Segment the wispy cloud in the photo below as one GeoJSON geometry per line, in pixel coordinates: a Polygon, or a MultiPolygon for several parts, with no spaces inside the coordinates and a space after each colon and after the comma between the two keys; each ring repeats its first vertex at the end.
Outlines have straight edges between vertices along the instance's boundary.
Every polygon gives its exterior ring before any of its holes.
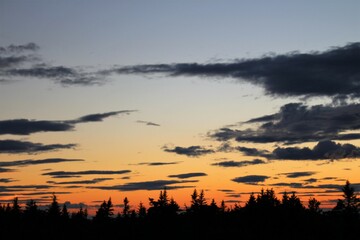
{"type": "Polygon", "coordinates": [[[161,125],[153,122],[139,120],[138,119],[137,123],[142,123],[148,126],[159,126],[161,125]]]}
{"type": "Polygon", "coordinates": [[[174,161],[172,162],[144,162],[136,164],[137,165],[143,165],[152,166],[156,166],[171,165],[178,164],[181,162],[179,161],[174,161]]]}
{"type": "Polygon", "coordinates": [[[171,149],[166,146],[163,147],[163,148],[165,152],[169,152],[178,154],[179,155],[185,155],[191,157],[197,157],[215,152],[215,151],[211,149],[207,149],[203,147],[199,146],[181,147],[177,146],[171,149]]]}
{"type": "Polygon", "coordinates": [[[246,82],[263,87],[267,94],[279,96],[322,96],[351,95],[358,96],[360,91],[359,77],[360,53],[360,42],[355,42],[339,47],[333,47],[326,51],[322,52],[313,51],[308,53],[292,52],[287,54],[275,55],[275,54],[253,59],[234,60],[233,62],[204,64],[196,63],[156,64],[150,65],[139,65],[116,68],[109,70],[108,73],[121,74],[163,74],[171,76],[192,76],[207,77],[226,78],[231,77],[236,79],[240,82],[246,82]]]}
{"type": "Polygon", "coordinates": [[[197,180],[153,180],[155,181],[134,182],[127,183],[122,185],[108,186],[98,186],[90,187],[88,188],[92,188],[104,190],[112,190],[127,191],[148,190],[158,190],[169,189],[188,188],[192,188],[195,186],[177,185],[174,186],[174,184],[194,183],[199,181],[197,180]]]}
{"type": "Polygon", "coordinates": [[[129,173],[132,171],[130,170],[120,170],[116,171],[108,170],[88,170],[84,171],[56,171],[44,173],[41,175],[56,177],[61,176],[65,176],[70,177],[84,175],[116,175],[129,173]]]}
{"type": "Polygon", "coordinates": [[[207,174],[202,172],[195,172],[191,173],[187,173],[181,174],[170,175],[167,177],[172,178],[178,178],[183,179],[195,177],[207,176],[207,174]]]}
{"type": "Polygon", "coordinates": [[[255,184],[260,183],[258,182],[263,182],[267,179],[271,177],[263,175],[248,175],[246,176],[238,177],[231,179],[233,181],[238,183],[255,184]]]}
{"type": "Polygon", "coordinates": [[[16,181],[17,180],[15,180],[11,178],[0,178],[0,183],[8,183],[16,181]]]}
{"type": "Polygon", "coordinates": [[[61,185],[76,184],[96,184],[104,181],[113,180],[113,178],[93,178],[95,179],[87,180],[71,181],[56,182],[52,181],[48,181],[48,183],[61,185]]]}
{"type": "Polygon", "coordinates": [[[294,172],[286,173],[282,173],[279,175],[284,175],[289,178],[295,178],[304,177],[311,176],[317,173],[313,171],[305,171],[303,172],[294,172]]]}
{"type": "Polygon", "coordinates": [[[109,117],[124,114],[129,114],[137,110],[120,110],[122,111],[117,111],[101,113],[91,114],[83,116],[77,119],[71,120],[56,121],[44,120],[38,120],[18,119],[4,120],[0,121],[0,134],[27,135],[34,133],[41,132],[54,132],[69,131],[74,130],[75,124],[93,122],[100,122],[109,117]]]}
{"type": "Polygon", "coordinates": [[[0,140],[0,153],[16,154],[23,153],[27,153],[32,154],[49,151],[53,151],[63,149],[71,149],[75,148],[78,144],[49,144],[35,143],[26,141],[12,140],[0,140]]]}
{"type": "Polygon", "coordinates": [[[80,123],[95,122],[99,122],[103,121],[104,118],[106,118],[117,115],[122,114],[129,114],[133,112],[136,112],[136,110],[120,110],[122,111],[117,111],[101,113],[86,115],[74,120],[73,120],[67,122],[74,123],[80,123]]]}
{"type": "Polygon", "coordinates": [[[23,166],[34,165],[45,164],[49,164],[67,162],[74,162],[85,161],[82,159],[72,159],[54,158],[47,158],[49,159],[44,159],[34,160],[30,159],[22,160],[9,161],[5,162],[0,162],[0,167],[4,167],[23,166]]]}
{"type": "Polygon", "coordinates": [[[225,167],[243,167],[251,165],[254,165],[265,164],[269,162],[259,159],[255,159],[250,161],[245,160],[241,161],[235,161],[231,160],[229,161],[225,161],[217,162],[210,165],[216,166],[225,167]]]}

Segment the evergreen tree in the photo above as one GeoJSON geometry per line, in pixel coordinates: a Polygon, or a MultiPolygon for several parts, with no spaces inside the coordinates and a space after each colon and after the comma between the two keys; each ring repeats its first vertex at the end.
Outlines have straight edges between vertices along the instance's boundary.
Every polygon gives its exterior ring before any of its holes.
{"type": "Polygon", "coordinates": [[[127,217],[129,216],[130,208],[129,202],[127,197],[125,197],[123,201],[123,210],[122,215],[123,217],[127,217]]]}

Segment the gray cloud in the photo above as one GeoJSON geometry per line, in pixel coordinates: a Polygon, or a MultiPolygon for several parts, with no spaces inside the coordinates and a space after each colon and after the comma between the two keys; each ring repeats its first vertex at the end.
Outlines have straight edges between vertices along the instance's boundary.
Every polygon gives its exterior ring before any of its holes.
{"type": "Polygon", "coordinates": [[[44,173],[41,175],[53,176],[51,177],[64,176],[72,176],[70,177],[81,175],[107,175],[124,174],[129,173],[132,171],[130,170],[120,170],[116,171],[106,170],[88,170],[84,171],[56,171],[44,173]]]}
{"type": "Polygon", "coordinates": [[[169,189],[188,188],[192,188],[195,186],[179,186],[177,185],[173,186],[173,184],[177,184],[190,183],[198,182],[198,180],[153,180],[155,181],[136,182],[132,182],[121,185],[109,186],[102,186],[90,187],[88,188],[92,188],[104,190],[113,190],[126,191],[147,190],[163,190],[164,188],[169,189]]]}
{"type": "Polygon", "coordinates": [[[194,76],[207,77],[226,78],[231,77],[239,80],[239,82],[246,82],[263,87],[267,94],[279,96],[322,96],[353,95],[357,96],[360,91],[360,43],[356,42],[339,47],[335,47],[323,52],[312,52],[306,53],[292,52],[287,54],[266,56],[255,59],[250,59],[236,60],[232,62],[203,64],[195,63],[161,64],[128,66],[124,67],[111,69],[107,73],[128,74],[165,74],[171,76],[194,76]]]}
{"type": "Polygon", "coordinates": [[[32,133],[41,132],[46,132],[50,131],[54,132],[61,131],[67,131],[71,130],[75,127],[74,126],[70,124],[65,122],[55,121],[39,121],[23,119],[15,119],[11,120],[6,120],[0,121],[0,134],[26,135],[28,135],[32,133]]]}
{"type": "Polygon", "coordinates": [[[206,173],[198,172],[194,172],[192,173],[188,173],[180,174],[170,175],[167,177],[172,178],[178,178],[182,179],[196,177],[207,176],[207,174],[206,173]]]}
{"type": "Polygon", "coordinates": [[[12,178],[0,178],[0,183],[8,183],[16,181],[17,180],[13,180],[12,178]]]}
{"type": "Polygon", "coordinates": [[[238,177],[231,179],[233,181],[238,183],[255,184],[259,183],[260,182],[264,182],[267,178],[268,180],[269,176],[261,175],[248,175],[246,176],[238,177]]]}
{"type": "Polygon", "coordinates": [[[69,121],[68,122],[74,123],[78,123],[95,122],[99,122],[106,118],[117,115],[122,114],[129,114],[133,112],[136,112],[136,110],[120,110],[122,111],[117,111],[101,113],[86,115],[79,118],[75,120],[69,121]]]}
{"type": "Polygon", "coordinates": [[[37,78],[49,79],[64,85],[97,85],[102,84],[106,81],[103,74],[97,71],[90,71],[87,69],[76,68],[63,66],[52,66],[48,64],[39,56],[33,53],[40,48],[34,42],[22,45],[11,45],[7,47],[0,47],[0,75],[4,80],[0,82],[10,82],[14,77],[30,78],[28,77],[37,78]]]}
{"type": "Polygon", "coordinates": [[[37,44],[33,43],[26,43],[28,44],[20,45],[14,45],[12,44],[6,47],[0,47],[0,54],[8,54],[21,53],[25,51],[35,51],[39,49],[39,47],[37,44]]]}
{"type": "Polygon", "coordinates": [[[76,124],[81,123],[96,122],[100,122],[109,117],[118,115],[123,114],[129,114],[137,110],[120,110],[122,111],[117,111],[101,113],[86,115],[74,120],[60,121],[38,120],[19,119],[5,120],[0,121],[0,134],[27,135],[34,133],[41,132],[50,132],[69,131],[73,130],[76,124]]]}
{"type": "Polygon", "coordinates": [[[280,175],[284,175],[289,178],[296,178],[308,176],[312,176],[312,175],[316,174],[316,172],[310,171],[306,171],[304,172],[297,172],[283,173],[280,175]]]}
{"type": "Polygon", "coordinates": [[[185,155],[191,157],[197,157],[216,152],[213,150],[204,148],[200,146],[181,147],[177,146],[175,148],[171,149],[167,148],[169,147],[164,146],[163,148],[165,152],[169,152],[174,153],[181,155],[185,155]]]}
{"type": "Polygon", "coordinates": [[[15,154],[22,153],[27,153],[32,154],[49,151],[53,151],[63,149],[72,149],[76,147],[78,145],[74,144],[50,144],[48,145],[40,143],[35,143],[26,141],[10,140],[0,140],[0,154],[3,153],[15,154]]]}
{"type": "Polygon", "coordinates": [[[326,140],[347,140],[360,139],[360,133],[346,133],[349,131],[360,130],[360,104],[353,104],[337,106],[323,105],[318,105],[309,107],[301,103],[290,103],[281,107],[279,112],[269,116],[252,119],[242,124],[245,125],[249,124],[253,128],[239,129],[222,128],[208,135],[217,141],[226,141],[234,139],[239,142],[268,143],[279,142],[290,144],[302,142],[312,142],[326,140]]]}
{"type": "Polygon", "coordinates": [[[159,124],[147,121],[138,120],[137,123],[142,123],[148,126],[161,126],[159,124]]]}
{"type": "Polygon", "coordinates": [[[240,161],[232,161],[234,160],[218,162],[212,164],[210,164],[214,166],[227,167],[243,167],[251,165],[266,164],[267,162],[263,160],[259,159],[253,159],[255,160],[247,161],[248,160],[240,161]]]}
{"type": "Polygon", "coordinates": [[[25,166],[31,165],[48,164],[66,162],[74,162],[85,161],[82,159],[72,159],[54,158],[50,158],[46,159],[42,159],[36,160],[29,159],[23,160],[19,160],[4,162],[0,162],[0,167],[25,166]]]}
{"type": "Polygon", "coordinates": [[[273,152],[271,158],[276,159],[299,160],[311,160],[332,159],[355,158],[360,156],[360,148],[357,147],[351,144],[342,144],[331,141],[321,141],[315,146],[311,149],[307,147],[302,148],[294,147],[288,147],[284,148],[280,147],[276,148],[273,152]]]}
{"type": "Polygon", "coordinates": [[[171,165],[178,164],[181,162],[179,161],[175,161],[173,162],[144,162],[136,164],[137,165],[143,165],[152,166],[156,166],[171,165]]]}
{"type": "Polygon", "coordinates": [[[113,180],[113,178],[93,178],[95,179],[87,180],[71,181],[56,182],[52,181],[48,181],[48,183],[61,185],[76,184],[95,184],[105,181],[109,180],[113,180]]]}
{"type": "Polygon", "coordinates": [[[7,168],[0,167],[0,173],[9,172],[13,172],[16,170],[7,168]]]}

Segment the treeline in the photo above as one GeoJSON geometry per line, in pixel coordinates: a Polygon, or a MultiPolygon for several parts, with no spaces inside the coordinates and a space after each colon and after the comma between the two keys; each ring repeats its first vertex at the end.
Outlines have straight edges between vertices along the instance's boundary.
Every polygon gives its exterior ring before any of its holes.
{"type": "Polygon", "coordinates": [[[161,191],[157,200],[149,198],[149,209],[145,208],[141,202],[135,209],[131,209],[128,198],[124,198],[121,212],[115,214],[111,198],[101,204],[93,218],[88,217],[87,210],[81,207],[78,211],[70,213],[65,204],[59,205],[56,195],[52,195],[52,202],[46,210],[39,209],[35,201],[30,200],[23,209],[15,197],[11,203],[0,205],[0,239],[157,239],[226,239],[230,238],[245,239],[359,239],[360,233],[360,219],[359,215],[360,201],[348,180],[342,189],[343,195],[331,211],[322,211],[320,202],[314,198],[310,198],[305,207],[295,193],[284,193],[279,200],[272,189],[261,190],[257,195],[251,194],[244,206],[236,205],[229,209],[223,200],[219,205],[213,199],[208,203],[203,190],[199,192],[195,189],[191,197],[191,204],[182,209],[174,199],[169,197],[166,189],[161,191]]]}

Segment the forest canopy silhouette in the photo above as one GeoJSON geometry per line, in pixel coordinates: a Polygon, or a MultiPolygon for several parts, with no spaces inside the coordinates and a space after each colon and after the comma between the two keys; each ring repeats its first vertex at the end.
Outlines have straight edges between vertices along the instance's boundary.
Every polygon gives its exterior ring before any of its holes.
{"type": "Polygon", "coordinates": [[[82,206],[76,211],[72,212],[68,211],[66,204],[59,204],[57,196],[53,193],[51,204],[45,209],[40,209],[35,200],[29,200],[25,206],[20,206],[17,196],[7,204],[0,205],[0,239],[23,239],[27,238],[38,239],[141,239],[149,238],[154,239],[226,239],[236,235],[243,239],[262,239],[275,236],[279,239],[305,239],[350,239],[360,234],[360,200],[350,182],[346,181],[342,189],[343,196],[331,210],[325,212],[321,208],[321,202],[311,196],[306,204],[294,193],[283,192],[281,199],[277,197],[273,189],[263,189],[257,194],[251,193],[244,206],[236,204],[232,207],[227,207],[224,201],[218,203],[213,199],[206,199],[204,190],[199,191],[195,188],[191,196],[190,206],[180,207],[176,200],[170,197],[166,188],[160,191],[158,199],[149,198],[149,205],[147,209],[141,201],[137,207],[131,207],[128,197],[123,198],[122,211],[116,213],[111,198],[102,202],[93,217],[88,215],[87,209],[82,206]]]}

